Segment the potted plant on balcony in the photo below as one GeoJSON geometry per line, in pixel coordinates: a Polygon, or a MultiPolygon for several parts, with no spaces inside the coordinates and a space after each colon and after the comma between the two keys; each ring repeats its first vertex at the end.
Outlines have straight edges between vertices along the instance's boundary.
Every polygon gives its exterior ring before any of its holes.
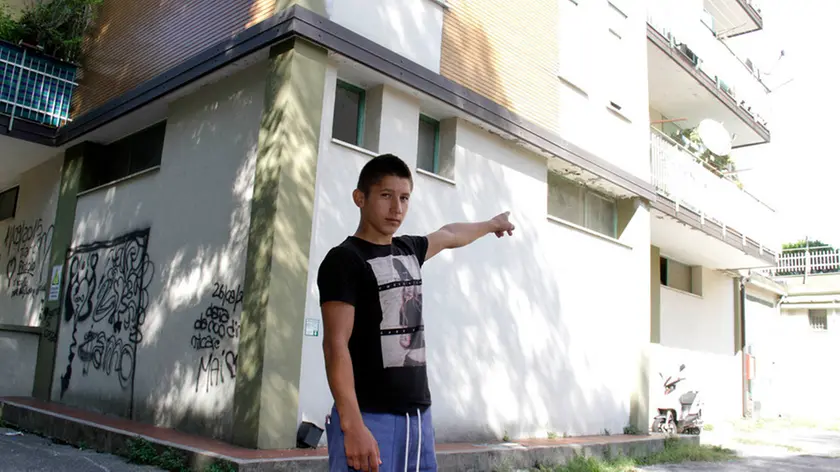
{"type": "Polygon", "coordinates": [[[702,142],[696,128],[680,130],[680,132],[672,138],[681,143],[694,152],[697,157],[711,167],[718,171],[718,176],[727,178],[735,183],[740,188],[744,188],[734,171],[734,162],[730,155],[719,155],[715,154],[705,147],[702,142]]]}
{"type": "Polygon", "coordinates": [[[0,113],[11,117],[8,125],[10,130],[17,118],[53,126],[60,126],[69,120],[69,110],[85,33],[91,21],[94,8],[103,0],[32,0],[20,11],[14,12],[5,0],[0,0],[0,54],[7,65],[0,70],[0,90],[4,90],[4,100],[0,105],[0,113]]]}
{"type": "Polygon", "coordinates": [[[34,0],[15,16],[5,0],[0,0],[0,40],[15,44],[34,48],[55,59],[76,65],[81,55],[81,48],[85,33],[92,19],[95,8],[103,0],[34,0]]]}

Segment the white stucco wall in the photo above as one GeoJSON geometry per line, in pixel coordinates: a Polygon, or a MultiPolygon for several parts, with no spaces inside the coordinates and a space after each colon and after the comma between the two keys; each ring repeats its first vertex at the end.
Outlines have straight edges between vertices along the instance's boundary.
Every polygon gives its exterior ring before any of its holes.
{"type": "Polygon", "coordinates": [[[735,300],[736,292],[731,278],[714,271],[704,268],[703,273],[702,297],[661,286],[660,296],[661,344],[654,348],[651,370],[652,408],[655,412],[657,397],[662,391],[662,382],[659,378],[659,371],[665,375],[678,369],[681,364],[685,364],[689,388],[699,389],[705,400],[704,414],[709,422],[740,417],[742,413],[741,355],[735,352],[735,300]]]}
{"type": "Polygon", "coordinates": [[[767,417],[776,417],[788,408],[781,401],[781,392],[786,389],[784,380],[779,377],[779,369],[784,363],[782,356],[785,350],[787,334],[783,330],[781,311],[778,303],[779,295],[748,285],[745,301],[745,328],[747,348],[755,360],[754,372],[755,376],[751,383],[751,399],[754,404],[754,416],[767,417]]]}
{"type": "Polygon", "coordinates": [[[627,17],[623,19],[607,2],[577,2],[559,1],[558,42],[559,109],[558,130],[564,138],[644,180],[650,180],[650,168],[648,146],[648,129],[649,125],[647,69],[638,65],[647,63],[646,15],[644,2],[618,1],[613,2],[627,17]],[[622,107],[618,112],[613,111],[611,101],[622,107]],[[620,39],[610,32],[611,27],[616,29],[620,39]]]}
{"type": "MultiPolygon", "coordinates": [[[[41,313],[49,280],[49,261],[63,155],[58,155],[48,161],[29,170],[16,178],[19,191],[15,218],[0,222],[0,299],[0,325],[41,327],[43,321],[41,313]]],[[[0,396],[20,395],[31,396],[39,339],[38,333],[7,331],[0,329],[0,396]]]]}
{"type": "Polygon", "coordinates": [[[0,330],[0,373],[0,397],[7,396],[31,396],[33,387],[37,353],[40,335],[36,333],[7,331],[0,330]]]}
{"type": "Polygon", "coordinates": [[[444,8],[440,2],[432,0],[327,0],[327,12],[330,19],[342,26],[379,44],[437,73],[440,69],[441,44],[444,8]]]}
{"type": "Polygon", "coordinates": [[[19,190],[17,208],[15,218],[0,222],[0,292],[0,324],[40,326],[40,312],[45,298],[49,275],[49,257],[52,241],[53,225],[58,197],[58,188],[63,156],[58,156],[22,174],[18,180],[19,190]]]}
{"type": "MultiPolygon", "coordinates": [[[[835,310],[828,310],[828,331],[817,331],[812,329],[809,322],[807,309],[789,310],[783,309],[781,313],[780,325],[779,329],[784,333],[784,342],[779,344],[778,359],[775,372],[778,388],[775,393],[780,404],[780,413],[794,417],[819,419],[840,418],[840,408],[837,404],[836,393],[840,385],[840,381],[832,371],[832,363],[840,354],[840,314],[835,310]]],[[[758,364],[759,369],[764,364],[758,364]]]]}
{"type": "Polygon", "coordinates": [[[80,255],[80,262],[91,263],[90,254],[99,255],[94,277],[83,265],[77,275],[68,272],[67,281],[73,294],[75,316],[64,302],[52,398],[60,401],[209,435],[225,437],[230,430],[242,294],[257,141],[263,104],[265,63],[251,67],[170,105],[160,170],[79,197],[73,234],[73,247],[102,242],[104,247],[80,255]],[[147,248],[143,248],[144,238],[114,247],[106,245],[122,235],[144,229],[149,230],[147,248]],[[143,272],[142,253],[148,253],[147,271],[143,272]],[[72,367],[70,379],[66,381],[68,362],[72,367]],[[132,322],[139,326],[132,335],[132,322]]]}
{"type": "MultiPolygon", "coordinates": [[[[401,233],[426,234],[449,222],[485,219],[509,209],[518,230],[512,239],[483,238],[469,247],[439,255],[424,267],[424,310],[434,417],[438,441],[510,437],[543,436],[549,431],[572,434],[598,434],[605,429],[618,433],[629,421],[629,402],[639,373],[637,354],[649,336],[649,234],[649,213],[641,208],[622,237],[629,247],[546,220],[546,160],[462,121],[457,126],[455,185],[417,172],[410,212],[401,233]]],[[[370,155],[330,142],[334,89],[334,72],[328,75],[317,182],[317,192],[306,317],[320,320],[316,279],[317,268],[328,250],[355,230],[359,215],[350,198],[358,173],[370,155]]],[[[332,402],[324,370],[321,337],[304,337],[300,398],[300,419],[322,424],[332,402]]],[[[403,138],[381,141],[379,152],[394,152],[413,165],[416,161],[416,128],[420,103],[387,87],[382,97],[392,114],[382,118],[382,136],[399,135],[403,138]]]]}

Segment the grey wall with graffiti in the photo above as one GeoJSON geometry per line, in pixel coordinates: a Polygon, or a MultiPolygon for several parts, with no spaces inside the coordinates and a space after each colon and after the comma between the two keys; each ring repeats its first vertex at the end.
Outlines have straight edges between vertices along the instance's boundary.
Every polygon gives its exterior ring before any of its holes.
{"type": "Polygon", "coordinates": [[[78,198],[73,238],[66,268],[52,396],[60,402],[225,439],[230,435],[239,335],[255,157],[263,99],[264,64],[239,73],[170,105],[161,168],[78,198]]]}
{"type": "Polygon", "coordinates": [[[31,326],[40,326],[40,313],[48,284],[49,272],[49,255],[58,194],[58,187],[63,157],[56,157],[22,174],[19,183],[18,203],[15,218],[0,222],[0,324],[31,326]]]}
{"type": "Polygon", "coordinates": [[[15,218],[0,222],[0,380],[0,396],[32,395],[39,335],[36,331],[11,331],[1,327],[39,327],[42,321],[42,309],[49,277],[49,254],[58,194],[58,186],[63,156],[56,156],[14,178],[19,189],[15,218]]]}

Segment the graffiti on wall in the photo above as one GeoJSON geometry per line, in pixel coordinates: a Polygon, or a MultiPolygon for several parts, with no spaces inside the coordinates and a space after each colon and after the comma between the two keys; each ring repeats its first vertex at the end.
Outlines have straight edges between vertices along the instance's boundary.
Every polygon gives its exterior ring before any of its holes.
{"type": "Polygon", "coordinates": [[[7,229],[3,241],[3,249],[5,253],[5,273],[11,298],[23,297],[35,294],[39,291],[45,289],[48,279],[48,261],[50,254],[54,226],[45,226],[41,218],[30,222],[25,221],[11,225],[7,229]]]}
{"type": "Polygon", "coordinates": [[[205,392],[225,382],[236,377],[236,367],[238,359],[237,349],[240,332],[240,320],[237,311],[243,300],[244,293],[240,286],[233,288],[220,283],[214,283],[214,288],[210,305],[200,314],[193,324],[194,333],[190,340],[190,347],[200,353],[197,370],[196,387],[197,393],[203,385],[205,392]]]}
{"type": "Polygon", "coordinates": [[[133,392],[134,374],[136,363],[136,348],[143,338],[142,330],[149,301],[148,289],[154,273],[154,268],[147,251],[149,236],[149,229],[128,233],[112,240],[89,244],[72,249],[67,261],[67,283],[63,309],[63,322],[73,323],[72,336],[65,373],[61,376],[61,397],[67,392],[74,374],[80,371],[82,379],[93,375],[105,377],[115,377],[121,388],[133,392]]]}

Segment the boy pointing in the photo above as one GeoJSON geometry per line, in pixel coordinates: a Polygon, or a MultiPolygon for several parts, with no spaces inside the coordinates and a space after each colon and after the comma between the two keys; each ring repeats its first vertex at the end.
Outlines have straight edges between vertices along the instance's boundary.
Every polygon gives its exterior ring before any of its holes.
{"type": "Polygon", "coordinates": [[[355,234],[330,250],[319,268],[318,281],[324,329],[324,349],[327,377],[335,403],[327,424],[330,471],[437,471],[431,406],[426,367],[426,351],[422,310],[422,264],[443,250],[462,247],[488,234],[494,234],[500,238],[514,230],[505,212],[485,222],[449,224],[426,236],[394,236],[407,215],[413,184],[411,171],[400,158],[386,153],[369,161],[361,171],[352,199],[360,211],[360,221],[355,234]]]}

